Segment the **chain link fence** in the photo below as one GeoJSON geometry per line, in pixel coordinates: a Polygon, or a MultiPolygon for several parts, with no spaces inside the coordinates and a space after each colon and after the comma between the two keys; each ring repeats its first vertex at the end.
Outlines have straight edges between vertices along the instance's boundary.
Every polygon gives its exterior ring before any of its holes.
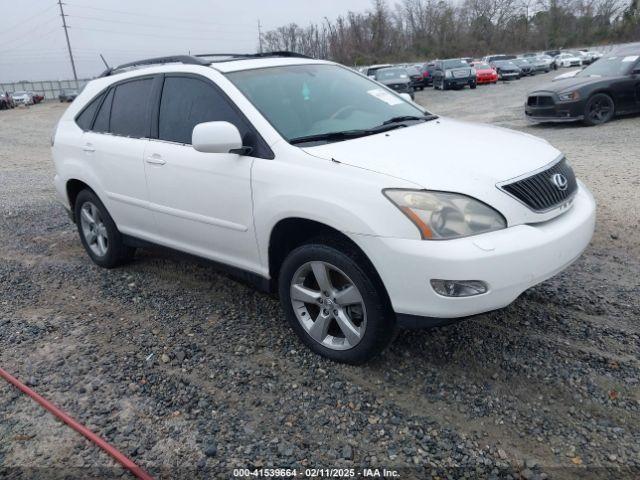
{"type": "Polygon", "coordinates": [[[44,95],[46,100],[58,99],[58,96],[62,90],[74,90],[81,91],[90,80],[91,79],[80,79],[76,80],[64,80],[42,81],[26,82],[0,83],[0,92],[9,92],[24,91],[38,93],[44,95]]]}

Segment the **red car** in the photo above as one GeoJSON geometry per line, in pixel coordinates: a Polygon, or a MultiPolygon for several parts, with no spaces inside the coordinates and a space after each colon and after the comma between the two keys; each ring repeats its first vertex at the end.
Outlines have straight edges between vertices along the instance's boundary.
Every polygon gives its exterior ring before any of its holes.
{"type": "Polygon", "coordinates": [[[491,66],[486,63],[480,62],[476,62],[472,64],[476,71],[476,78],[477,84],[497,83],[498,79],[498,74],[491,66]]]}

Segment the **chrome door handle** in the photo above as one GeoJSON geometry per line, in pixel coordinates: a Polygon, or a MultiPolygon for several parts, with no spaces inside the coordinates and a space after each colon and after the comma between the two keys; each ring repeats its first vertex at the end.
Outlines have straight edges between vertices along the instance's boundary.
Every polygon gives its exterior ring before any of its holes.
{"type": "Polygon", "coordinates": [[[95,152],[95,149],[91,143],[88,143],[83,146],[83,151],[86,152],[91,153],[95,152]]]}
{"type": "Polygon", "coordinates": [[[166,161],[162,159],[161,155],[157,154],[153,154],[147,157],[146,157],[145,161],[150,164],[159,165],[163,165],[167,162],[166,161]]]}

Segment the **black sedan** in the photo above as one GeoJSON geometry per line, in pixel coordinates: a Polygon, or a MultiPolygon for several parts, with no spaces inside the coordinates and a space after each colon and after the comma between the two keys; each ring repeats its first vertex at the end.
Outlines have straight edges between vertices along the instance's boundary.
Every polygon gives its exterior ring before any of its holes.
{"type": "Polygon", "coordinates": [[[513,61],[509,60],[498,60],[490,63],[491,67],[495,69],[498,74],[499,79],[501,80],[520,79],[522,76],[522,70],[513,61]]]}
{"type": "Polygon", "coordinates": [[[414,90],[408,73],[404,67],[392,67],[390,68],[384,68],[380,69],[375,72],[375,80],[392,89],[399,93],[408,93],[413,100],[414,98],[414,90]]]}
{"type": "Polygon", "coordinates": [[[597,125],[607,122],[617,115],[640,112],[640,47],[628,47],[609,54],[586,68],[573,77],[546,84],[528,95],[525,105],[525,114],[528,119],[538,122],[558,122],[582,120],[586,125],[597,125]]]}
{"type": "Polygon", "coordinates": [[[535,74],[535,70],[534,66],[528,59],[518,58],[511,61],[515,64],[520,68],[522,76],[533,75],[535,74]]]}

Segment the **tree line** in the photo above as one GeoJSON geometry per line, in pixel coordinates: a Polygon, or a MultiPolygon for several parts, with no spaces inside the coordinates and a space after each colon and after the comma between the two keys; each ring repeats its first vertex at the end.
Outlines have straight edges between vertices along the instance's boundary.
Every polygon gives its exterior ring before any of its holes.
{"type": "Polygon", "coordinates": [[[634,41],[640,41],[640,0],[465,0],[457,4],[440,0],[403,0],[391,6],[384,0],[374,0],[370,9],[363,12],[349,12],[333,21],[327,19],[304,27],[293,23],[265,32],[261,37],[261,48],[266,51],[287,50],[305,54],[316,58],[329,59],[348,65],[362,65],[383,62],[395,62],[466,56],[476,57],[492,53],[511,53],[598,45],[634,41]]]}

